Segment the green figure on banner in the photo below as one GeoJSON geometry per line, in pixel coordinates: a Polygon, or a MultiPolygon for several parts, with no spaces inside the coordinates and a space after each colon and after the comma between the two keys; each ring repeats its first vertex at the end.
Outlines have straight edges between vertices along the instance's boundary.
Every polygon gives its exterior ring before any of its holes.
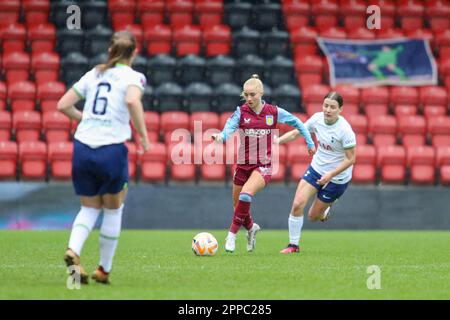
{"type": "Polygon", "coordinates": [[[381,50],[374,51],[362,50],[357,51],[359,54],[363,54],[367,56],[375,56],[375,58],[368,64],[368,68],[371,73],[373,73],[378,80],[384,80],[386,77],[380,69],[386,67],[391,71],[398,75],[402,81],[407,79],[403,70],[397,66],[397,57],[399,53],[403,51],[404,47],[400,45],[394,48],[387,46],[383,46],[381,50]]]}

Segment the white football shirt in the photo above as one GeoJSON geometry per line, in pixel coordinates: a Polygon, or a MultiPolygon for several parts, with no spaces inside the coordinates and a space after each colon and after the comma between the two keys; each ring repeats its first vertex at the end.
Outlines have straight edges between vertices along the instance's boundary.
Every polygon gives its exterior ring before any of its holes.
{"type": "Polygon", "coordinates": [[[88,72],[77,82],[72,86],[78,95],[85,99],[82,119],[77,128],[75,135],[75,139],[94,148],[106,145],[122,143],[131,138],[130,115],[125,100],[127,89],[129,86],[134,85],[144,91],[146,80],[145,76],[141,73],[135,71],[127,65],[118,64],[113,68],[111,68],[102,73],[99,72],[94,68],[88,72]]]}
{"type": "MultiPolygon", "coordinates": [[[[349,123],[340,115],[338,119],[334,124],[330,125],[325,123],[323,111],[314,114],[311,118],[306,121],[305,126],[310,132],[315,134],[318,142],[317,152],[315,154],[311,163],[312,168],[321,175],[333,170],[338,167],[341,162],[345,159],[345,150],[356,146],[356,137],[349,123]]],[[[338,184],[343,184],[349,182],[352,177],[352,172],[353,166],[351,166],[333,178],[331,182],[338,184]]]]}

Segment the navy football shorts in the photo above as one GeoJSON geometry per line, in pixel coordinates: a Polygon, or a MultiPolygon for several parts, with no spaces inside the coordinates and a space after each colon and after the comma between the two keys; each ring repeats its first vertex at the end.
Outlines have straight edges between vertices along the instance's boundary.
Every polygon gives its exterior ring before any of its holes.
{"type": "Polygon", "coordinates": [[[123,190],[128,185],[128,150],[125,143],[108,145],[102,146],[94,149],[76,140],[75,139],[72,164],[72,179],[76,194],[82,196],[91,196],[109,194],[116,194],[123,190]]]}
{"type": "Polygon", "coordinates": [[[319,191],[317,195],[320,200],[324,202],[329,203],[336,201],[344,193],[348,186],[350,182],[343,184],[337,184],[330,181],[330,182],[325,185],[321,185],[317,184],[317,180],[321,179],[321,175],[316,171],[310,165],[306,171],[302,178],[303,179],[313,186],[319,191]]]}

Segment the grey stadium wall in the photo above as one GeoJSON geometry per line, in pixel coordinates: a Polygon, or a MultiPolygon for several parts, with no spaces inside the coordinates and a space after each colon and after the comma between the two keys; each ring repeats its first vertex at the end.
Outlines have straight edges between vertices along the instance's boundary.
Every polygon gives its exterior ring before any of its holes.
{"type": "MultiPolygon", "coordinates": [[[[326,223],[305,222],[308,229],[352,229],[445,230],[450,229],[450,211],[448,205],[449,187],[393,186],[365,186],[351,185],[344,195],[333,207],[333,217],[326,223]]],[[[231,221],[232,213],[231,188],[222,186],[174,186],[142,184],[131,185],[124,211],[123,228],[135,229],[227,229],[231,221]]],[[[79,209],[79,202],[70,183],[46,183],[4,182],[0,184],[0,229],[68,229],[79,209]]],[[[255,196],[252,205],[252,214],[256,221],[265,229],[286,229],[288,216],[295,190],[295,185],[287,186],[269,185],[266,189],[255,196]]]]}

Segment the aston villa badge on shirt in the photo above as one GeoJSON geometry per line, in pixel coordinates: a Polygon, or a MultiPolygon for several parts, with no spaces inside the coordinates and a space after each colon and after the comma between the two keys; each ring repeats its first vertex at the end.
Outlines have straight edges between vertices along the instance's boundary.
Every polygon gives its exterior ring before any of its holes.
{"type": "Polygon", "coordinates": [[[273,125],[274,121],[273,115],[266,115],[266,124],[269,126],[273,125]]]}

